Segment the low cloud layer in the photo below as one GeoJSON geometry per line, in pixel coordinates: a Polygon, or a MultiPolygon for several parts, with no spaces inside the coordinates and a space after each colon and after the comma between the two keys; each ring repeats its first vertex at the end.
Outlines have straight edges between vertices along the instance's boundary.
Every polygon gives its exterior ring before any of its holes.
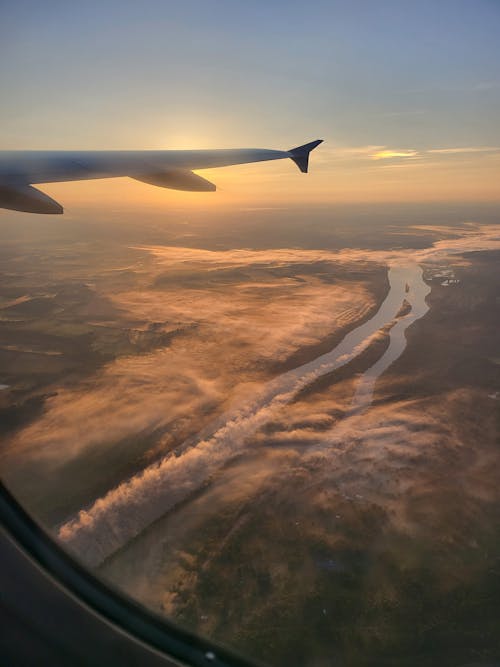
{"type": "MultiPolygon", "coordinates": [[[[86,561],[96,565],[203,484],[248,443],[266,424],[278,418],[303,387],[356,356],[378,335],[376,331],[362,338],[339,355],[333,366],[328,360],[294,375],[291,371],[272,381],[266,363],[286,358],[299,347],[320,341],[326,335],[363,317],[374,302],[361,276],[366,270],[367,280],[377,263],[403,268],[410,262],[444,262],[450,254],[500,247],[500,228],[471,226],[445,230],[458,236],[436,242],[432,248],[415,251],[344,251],[337,253],[318,251],[239,251],[217,252],[179,248],[151,247],[153,262],[141,270],[141,289],[113,290],[107,296],[132,322],[155,322],[159,327],[186,328],[168,347],[143,355],[125,356],[107,365],[98,375],[70,389],[62,389],[47,402],[46,412],[12,440],[9,448],[16,465],[43,466],[53,470],[88,453],[107,448],[121,454],[117,445],[123,437],[138,440],[157,429],[162,434],[151,453],[144,445],[145,462],[157,460],[102,496],[59,528],[60,538],[86,561]],[[353,267],[357,272],[357,281],[346,280],[353,267]]],[[[302,417],[297,406],[292,428],[273,434],[274,440],[296,445],[357,440],[360,424],[354,416],[337,425],[331,418],[335,400],[302,417]]],[[[398,428],[389,421],[371,429],[375,444],[398,428]]]]}
{"type": "MultiPolygon", "coordinates": [[[[179,455],[171,455],[115,489],[60,529],[60,536],[72,550],[83,554],[91,564],[96,565],[136,535],[144,528],[209,479],[223,463],[243,449],[248,439],[277,415],[296,396],[298,391],[322,375],[355,357],[371,343],[370,337],[350,349],[350,354],[340,355],[331,367],[326,361],[310,372],[306,363],[303,373],[291,372],[276,379],[255,398],[242,406],[235,412],[226,413],[222,418],[222,426],[211,435],[179,455]]],[[[435,257],[441,260],[448,253],[488,247],[495,241],[498,229],[487,229],[466,231],[463,238],[439,242],[433,248],[421,253],[421,259],[435,257]]],[[[375,445],[387,441],[396,446],[408,438],[408,429],[412,431],[411,420],[387,418],[384,423],[369,428],[369,437],[375,445]]],[[[353,413],[332,429],[332,444],[348,441],[357,441],[366,429],[366,420],[353,413]]],[[[299,445],[319,439],[310,426],[288,430],[280,436],[291,446],[295,439],[299,445]]],[[[329,436],[319,436],[323,447],[329,436]]],[[[404,264],[404,256],[397,259],[396,265],[404,264]]]]}

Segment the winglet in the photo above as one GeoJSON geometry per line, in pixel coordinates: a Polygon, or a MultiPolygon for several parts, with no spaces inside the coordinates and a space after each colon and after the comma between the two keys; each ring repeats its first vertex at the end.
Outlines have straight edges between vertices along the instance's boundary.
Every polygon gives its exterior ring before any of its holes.
{"type": "Polygon", "coordinates": [[[320,144],[324,141],[322,140],[316,140],[306,144],[289,150],[290,156],[291,158],[299,168],[301,172],[306,173],[308,172],[309,153],[320,144]]]}

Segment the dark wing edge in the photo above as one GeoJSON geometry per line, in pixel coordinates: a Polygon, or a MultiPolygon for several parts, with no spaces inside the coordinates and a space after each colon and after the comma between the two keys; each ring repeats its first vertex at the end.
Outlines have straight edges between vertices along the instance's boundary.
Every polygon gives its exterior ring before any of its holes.
{"type": "Polygon", "coordinates": [[[215,184],[189,170],[181,169],[171,169],[171,170],[154,173],[130,176],[139,181],[156,186],[171,189],[186,191],[207,192],[216,190],[215,184]]]}
{"type": "Polygon", "coordinates": [[[56,201],[43,192],[27,184],[19,184],[0,184],[0,207],[6,209],[24,212],[43,214],[63,214],[63,207],[56,201]]]}
{"type": "Polygon", "coordinates": [[[295,148],[290,149],[289,151],[291,158],[299,168],[301,172],[306,173],[308,172],[308,168],[309,156],[310,152],[323,142],[322,138],[295,148]]]}

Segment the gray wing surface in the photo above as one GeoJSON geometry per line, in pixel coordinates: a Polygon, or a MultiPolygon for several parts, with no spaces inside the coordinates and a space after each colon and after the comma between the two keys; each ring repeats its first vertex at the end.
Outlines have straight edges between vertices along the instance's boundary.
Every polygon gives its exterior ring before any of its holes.
{"type": "Polygon", "coordinates": [[[318,140],[286,151],[263,149],[172,150],[151,151],[0,151],[0,208],[37,213],[63,214],[63,207],[40,190],[33,188],[33,184],[118,177],[128,177],[160,187],[188,191],[214,191],[217,186],[192,171],[197,170],[288,158],[295,162],[302,172],[307,172],[309,153],[323,141],[318,140]]]}

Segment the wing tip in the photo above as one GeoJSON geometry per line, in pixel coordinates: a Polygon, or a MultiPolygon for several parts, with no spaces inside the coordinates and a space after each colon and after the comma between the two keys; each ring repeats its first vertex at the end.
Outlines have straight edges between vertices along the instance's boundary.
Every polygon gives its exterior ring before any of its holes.
{"type": "Polygon", "coordinates": [[[324,141],[322,139],[318,139],[308,143],[289,150],[288,152],[291,158],[295,163],[303,174],[308,172],[309,153],[324,141]]]}

